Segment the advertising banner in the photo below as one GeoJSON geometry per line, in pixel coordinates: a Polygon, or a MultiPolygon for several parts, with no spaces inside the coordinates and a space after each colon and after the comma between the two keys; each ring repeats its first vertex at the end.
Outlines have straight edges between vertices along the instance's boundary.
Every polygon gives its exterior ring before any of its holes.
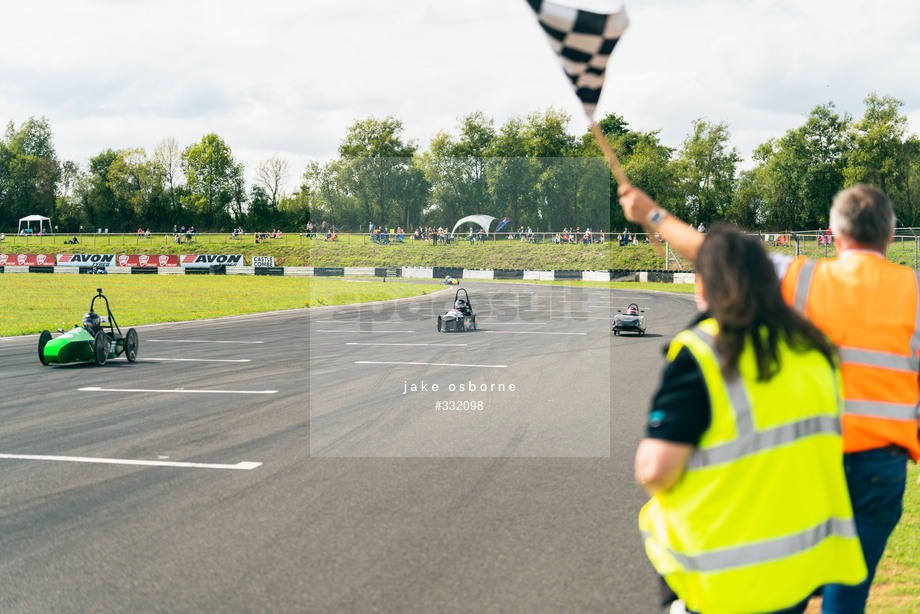
{"type": "Polygon", "coordinates": [[[97,266],[101,267],[116,266],[116,254],[57,254],[57,266],[97,266]]]}
{"type": "Polygon", "coordinates": [[[55,262],[55,256],[48,254],[0,254],[0,266],[54,266],[55,262]]]}
{"type": "Polygon", "coordinates": [[[185,267],[202,267],[206,268],[214,265],[237,266],[244,266],[244,259],[243,255],[200,255],[188,254],[180,256],[180,266],[185,267]]]}
{"type": "Polygon", "coordinates": [[[252,266],[257,268],[270,267],[274,267],[274,256],[254,256],[252,259],[252,266]]]}
{"type": "Polygon", "coordinates": [[[163,267],[179,267],[179,255],[157,255],[135,254],[122,254],[117,256],[117,266],[124,267],[148,267],[152,268],[163,267]]]}

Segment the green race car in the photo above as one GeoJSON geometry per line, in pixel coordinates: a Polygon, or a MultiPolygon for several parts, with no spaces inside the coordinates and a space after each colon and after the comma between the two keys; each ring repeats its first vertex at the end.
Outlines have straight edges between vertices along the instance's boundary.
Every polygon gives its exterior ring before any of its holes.
{"type": "Polygon", "coordinates": [[[109,307],[108,301],[99,288],[97,293],[92,299],[89,312],[83,316],[82,326],[77,324],[69,331],[58,330],[63,334],[56,338],[46,329],[39,336],[38,349],[39,359],[43,365],[94,361],[101,366],[109,359],[124,355],[130,363],[137,359],[138,345],[138,337],[135,329],[131,328],[123,335],[109,307]],[[93,310],[96,299],[102,299],[105,303],[107,315],[101,316],[93,310]]]}

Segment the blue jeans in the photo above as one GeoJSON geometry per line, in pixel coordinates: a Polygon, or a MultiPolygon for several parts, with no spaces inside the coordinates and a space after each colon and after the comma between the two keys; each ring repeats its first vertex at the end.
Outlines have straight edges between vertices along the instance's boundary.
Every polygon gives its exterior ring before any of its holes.
{"type": "Polygon", "coordinates": [[[899,448],[888,447],[843,455],[846,478],[854,512],[855,523],[868,570],[868,578],[858,585],[828,585],[823,588],[822,614],[863,614],[877,564],[883,555],[888,538],[900,519],[906,482],[906,452],[899,448]]]}

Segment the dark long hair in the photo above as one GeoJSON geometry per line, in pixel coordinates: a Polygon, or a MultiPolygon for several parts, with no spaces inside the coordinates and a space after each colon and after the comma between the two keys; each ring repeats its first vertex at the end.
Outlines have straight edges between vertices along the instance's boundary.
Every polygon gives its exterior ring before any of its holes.
{"type": "Polygon", "coordinates": [[[745,235],[737,229],[726,225],[717,225],[710,231],[699,250],[696,267],[702,278],[710,313],[719,324],[720,332],[716,343],[722,357],[722,369],[729,374],[736,374],[738,360],[746,344],[750,339],[755,353],[759,381],[768,381],[780,368],[779,343],[782,338],[794,350],[817,350],[833,363],[835,359],[835,349],[823,333],[785,302],[775,270],[757,237],[745,235]]]}

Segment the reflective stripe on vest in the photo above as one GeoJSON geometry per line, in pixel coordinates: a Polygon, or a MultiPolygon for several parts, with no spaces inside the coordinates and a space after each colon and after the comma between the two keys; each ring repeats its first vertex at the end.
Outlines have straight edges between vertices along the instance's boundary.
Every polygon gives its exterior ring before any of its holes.
{"type": "MultiPolygon", "coordinates": [[[[756,431],[753,424],[752,408],[749,396],[742,380],[737,376],[723,380],[731,402],[735,410],[737,435],[735,440],[705,449],[696,449],[688,461],[687,466],[688,471],[734,461],[745,456],[765,451],[791,443],[800,438],[820,434],[840,435],[841,430],[839,418],[828,416],[814,416],[761,431],[756,431]]],[[[690,330],[718,356],[714,336],[697,326],[690,330]]]]}
{"type": "Polygon", "coordinates": [[[831,536],[851,538],[857,537],[855,523],[850,519],[830,518],[826,522],[798,533],[777,538],[768,542],[745,545],[697,555],[688,555],[671,551],[671,555],[688,571],[710,573],[739,567],[759,564],[778,559],[813,548],[831,536]]]}
{"type": "MultiPolygon", "coordinates": [[[[914,271],[918,289],[918,298],[913,329],[909,342],[910,356],[894,353],[868,349],[840,346],[838,351],[842,367],[848,365],[886,369],[916,375],[920,369],[920,360],[917,356],[920,351],[920,274],[914,271]]],[[[844,410],[846,414],[897,420],[914,420],[917,416],[917,403],[895,403],[878,401],[845,399],[844,410]]],[[[805,261],[796,280],[793,303],[794,308],[804,314],[807,306],[811,285],[817,262],[809,259],[805,261]]]]}

